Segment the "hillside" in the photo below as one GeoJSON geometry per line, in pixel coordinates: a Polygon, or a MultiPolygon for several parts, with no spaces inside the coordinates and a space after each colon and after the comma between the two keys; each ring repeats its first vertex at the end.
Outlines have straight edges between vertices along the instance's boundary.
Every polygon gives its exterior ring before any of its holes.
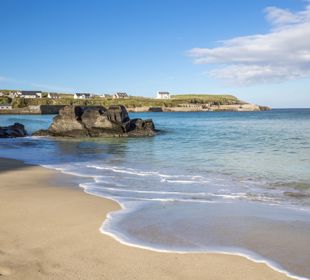
{"type": "Polygon", "coordinates": [[[234,104],[245,103],[238,100],[239,99],[232,95],[228,95],[202,94],[183,94],[181,95],[172,95],[172,99],[182,100],[188,103],[218,103],[222,105],[226,104],[226,105],[230,104],[234,104]]]}

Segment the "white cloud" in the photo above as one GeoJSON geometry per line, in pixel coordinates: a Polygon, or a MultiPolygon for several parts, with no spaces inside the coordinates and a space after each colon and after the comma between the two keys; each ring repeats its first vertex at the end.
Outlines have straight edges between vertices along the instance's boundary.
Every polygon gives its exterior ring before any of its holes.
{"type": "Polygon", "coordinates": [[[309,3],[303,11],[295,12],[295,13],[287,9],[283,9],[275,7],[268,7],[265,9],[266,17],[269,22],[276,27],[285,27],[288,25],[296,24],[300,23],[309,22],[310,18],[310,6],[309,3]]]}
{"type": "Polygon", "coordinates": [[[267,7],[265,10],[267,19],[274,25],[276,26],[279,25],[291,24],[298,23],[300,20],[301,19],[298,14],[292,12],[286,9],[283,9],[275,7],[267,7]]]}
{"type": "Polygon", "coordinates": [[[247,84],[277,82],[301,78],[310,77],[310,4],[303,11],[295,12],[274,7],[269,7],[265,9],[266,17],[272,27],[269,33],[265,34],[257,34],[249,36],[237,37],[221,42],[220,46],[213,48],[195,48],[189,51],[189,55],[194,58],[194,63],[199,64],[212,64],[218,66],[210,72],[211,76],[230,82],[237,84],[247,84]]]}

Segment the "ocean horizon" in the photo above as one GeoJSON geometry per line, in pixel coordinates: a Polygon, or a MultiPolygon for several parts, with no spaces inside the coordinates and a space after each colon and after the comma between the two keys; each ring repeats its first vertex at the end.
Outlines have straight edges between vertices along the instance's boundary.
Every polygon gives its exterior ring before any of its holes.
{"type": "MultiPolygon", "coordinates": [[[[266,263],[276,269],[297,277],[310,278],[310,256],[307,248],[310,243],[310,109],[287,109],[281,108],[262,112],[217,112],[157,113],[130,113],[130,117],[152,118],[160,133],[154,137],[144,138],[68,139],[32,137],[9,139],[0,139],[0,157],[12,158],[39,165],[73,175],[78,186],[90,194],[115,200],[122,206],[121,210],[111,213],[100,229],[102,233],[111,235],[120,242],[130,245],[165,252],[219,252],[243,255],[256,261],[266,263]]],[[[23,123],[29,133],[49,127],[54,115],[0,115],[0,127],[17,122],[23,123]]]]}

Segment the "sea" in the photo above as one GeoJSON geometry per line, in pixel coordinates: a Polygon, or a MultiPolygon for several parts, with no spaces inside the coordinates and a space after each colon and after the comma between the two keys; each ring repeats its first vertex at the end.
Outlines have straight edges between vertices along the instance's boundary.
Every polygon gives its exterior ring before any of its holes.
{"type": "MultiPolygon", "coordinates": [[[[195,253],[212,252],[241,255],[257,262],[262,262],[277,270],[299,279],[310,279],[310,109],[274,109],[270,111],[256,112],[183,112],[130,113],[131,118],[152,118],[159,132],[155,137],[141,138],[71,139],[56,139],[37,137],[31,137],[11,139],[0,139],[0,156],[10,158],[18,159],[73,175],[77,186],[90,194],[114,200],[121,204],[121,210],[109,213],[107,219],[103,221],[100,231],[111,236],[120,242],[129,245],[162,252],[195,253]]],[[[17,122],[23,123],[29,133],[49,127],[54,115],[0,115],[0,127],[17,122]]]]}

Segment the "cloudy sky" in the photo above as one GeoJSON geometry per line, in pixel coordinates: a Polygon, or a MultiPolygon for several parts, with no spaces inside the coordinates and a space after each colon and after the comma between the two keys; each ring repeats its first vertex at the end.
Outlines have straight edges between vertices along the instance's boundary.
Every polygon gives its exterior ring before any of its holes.
{"type": "Polygon", "coordinates": [[[79,92],[110,92],[118,90],[126,91],[133,95],[154,96],[157,90],[166,90],[177,93],[218,93],[233,94],[244,100],[274,107],[310,107],[310,2],[299,0],[237,0],[233,1],[221,0],[158,0],[154,1],[142,0],[77,0],[73,1],[47,0],[0,0],[0,88],[40,89],[50,91],[79,92]]]}

